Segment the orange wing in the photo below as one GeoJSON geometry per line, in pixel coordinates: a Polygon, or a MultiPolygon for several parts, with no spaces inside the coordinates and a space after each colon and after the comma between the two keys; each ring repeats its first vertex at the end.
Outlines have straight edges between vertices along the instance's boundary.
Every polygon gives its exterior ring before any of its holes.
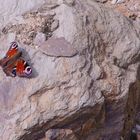
{"type": "Polygon", "coordinates": [[[25,59],[20,58],[16,61],[15,68],[16,66],[16,74],[21,77],[27,77],[31,76],[32,70],[28,63],[24,60],[25,59]]]}
{"type": "Polygon", "coordinates": [[[19,50],[18,45],[16,42],[12,42],[9,49],[6,54],[4,58],[0,60],[0,64],[3,68],[4,67],[12,63],[14,62],[12,61],[14,61],[22,55],[22,52],[19,50]]]}
{"type": "Polygon", "coordinates": [[[28,63],[23,59],[21,57],[22,53],[18,48],[18,44],[16,42],[12,42],[10,47],[4,58],[0,60],[0,65],[2,66],[3,70],[6,74],[8,76],[16,77],[14,76],[18,75],[20,77],[30,77],[32,72],[32,70],[28,63]]]}

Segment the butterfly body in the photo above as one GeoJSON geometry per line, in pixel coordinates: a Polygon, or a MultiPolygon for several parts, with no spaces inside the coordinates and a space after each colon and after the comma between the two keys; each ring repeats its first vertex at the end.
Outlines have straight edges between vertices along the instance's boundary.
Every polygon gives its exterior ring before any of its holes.
{"type": "Polygon", "coordinates": [[[16,42],[12,42],[11,45],[4,58],[0,60],[0,65],[3,69],[3,70],[7,76],[16,77],[14,76],[25,77],[30,77],[32,72],[32,70],[28,63],[23,59],[25,58],[22,58],[22,51],[18,48],[18,44],[16,42]]]}

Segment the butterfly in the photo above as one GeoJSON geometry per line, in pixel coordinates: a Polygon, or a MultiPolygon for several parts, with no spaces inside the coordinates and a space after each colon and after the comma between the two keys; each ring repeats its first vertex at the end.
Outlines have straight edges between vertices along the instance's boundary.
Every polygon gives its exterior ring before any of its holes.
{"type": "Polygon", "coordinates": [[[9,49],[6,54],[4,58],[0,60],[0,65],[7,76],[16,77],[16,76],[23,77],[30,77],[32,73],[32,70],[30,65],[26,62],[22,56],[22,52],[18,46],[17,42],[12,42],[9,49]]]}

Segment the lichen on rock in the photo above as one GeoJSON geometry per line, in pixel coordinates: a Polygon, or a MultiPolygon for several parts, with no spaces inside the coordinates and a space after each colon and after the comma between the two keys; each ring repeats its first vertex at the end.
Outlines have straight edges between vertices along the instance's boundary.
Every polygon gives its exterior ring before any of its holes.
{"type": "Polygon", "coordinates": [[[50,14],[44,15],[44,13],[40,13],[39,11],[35,12],[37,11],[33,12],[30,12],[24,13],[22,17],[23,17],[23,22],[19,24],[16,24],[10,23],[4,27],[3,26],[2,32],[3,34],[12,33],[16,33],[16,40],[22,43],[29,45],[34,45],[33,41],[38,33],[40,32],[44,34],[46,38],[46,40],[50,37],[52,36],[52,32],[58,28],[59,23],[58,21],[54,19],[55,14],[50,14]],[[53,27],[52,25],[53,23],[53,27]]]}

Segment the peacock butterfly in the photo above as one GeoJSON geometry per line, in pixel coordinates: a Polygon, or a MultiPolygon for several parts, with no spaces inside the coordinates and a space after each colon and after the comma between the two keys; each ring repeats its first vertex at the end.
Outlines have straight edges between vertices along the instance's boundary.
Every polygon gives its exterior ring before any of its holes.
{"type": "Polygon", "coordinates": [[[16,77],[14,76],[25,77],[30,77],[32,73],[32,70],[30,66],[24,59],[22,56],[22,52],[18,46],[17,42],[12,42],[9,49],[6,54],[4,58],[0,60],[0,65],[7,76],[16,77]]]}

